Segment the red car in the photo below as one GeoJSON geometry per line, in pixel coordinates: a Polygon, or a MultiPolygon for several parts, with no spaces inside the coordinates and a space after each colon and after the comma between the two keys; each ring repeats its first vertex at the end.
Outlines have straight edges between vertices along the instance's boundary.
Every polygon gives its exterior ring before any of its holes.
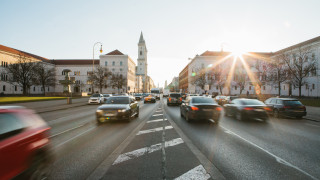
{"type": "Polygon", "coordinates": [[[46,177],[48,166],[52,159],[49,147],[49,132],[50,128],[41,117],[37,115],[31,110],[17,106],[0,106],[0,175],[0,179],[11,179],[15,177],[23,177],[23,179],[41,179],[46,177]]]}

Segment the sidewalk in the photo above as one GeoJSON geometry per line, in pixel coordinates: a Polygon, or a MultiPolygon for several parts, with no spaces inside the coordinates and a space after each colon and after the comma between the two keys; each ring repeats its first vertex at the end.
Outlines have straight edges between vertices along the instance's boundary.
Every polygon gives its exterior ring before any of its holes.
{"type": "Polygon", "coordinates": [[[320,123],[320,107],[318,107],[306,106],[307,114],[307,116],[305,116],[305,119],[313,120],[314,121],[319,121],[320,123]]]}
{"type": "Polygon", "coordinates": [[[73,107],[83,106],[87,104],[89,98],[88,97],[84,97],[82,98],[72,99],[72,104],[67,104],[67,99],[58,100],[42,101],[29,102],[21,103],[8,104],[4,104],[1,106],[7,106],[5,105],[12,106],[23,106],[27,108],[32,109],[38,113],[42,113],[46,112],[53,111],[70,108],[73,107]]]}

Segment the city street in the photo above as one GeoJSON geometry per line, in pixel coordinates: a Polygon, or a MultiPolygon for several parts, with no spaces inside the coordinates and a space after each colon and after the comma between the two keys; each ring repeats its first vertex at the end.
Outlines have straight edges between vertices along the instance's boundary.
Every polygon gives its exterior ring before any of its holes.
{"type": "Polygon", "coordinates": [[[209,122],[186,122],[180,115],[179,106],[166,106],[166,99],[154,103],[146,104],[140,102],[140,116],[130,122],[109,122],[97,127],[94,113],[98,105],[88,105],[50,112],[45,112],[40,114],[48,123],[51,127],[51,140],[55,156],[55,160],[51,167],[49,179],[170,179],[192,177],[199,179],[312,179],[320,179],[320,169],[319,165],[320,159],[319,149],[320,145],[319,134],[320,123],[314,121],[291,119],[271,119],[267,122],[253,121],[238,121],[230,117],[222,116],[219,125],[209,122]]]}

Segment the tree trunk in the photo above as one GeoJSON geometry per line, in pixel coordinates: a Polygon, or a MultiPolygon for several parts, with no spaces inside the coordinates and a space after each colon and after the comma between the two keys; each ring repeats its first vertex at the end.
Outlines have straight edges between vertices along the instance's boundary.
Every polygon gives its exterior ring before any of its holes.
{"type": "Polygon", "coordinates": [[[278,88],[279,86],[278,93],[279,98],[281,95],[281,84],[282,83],[278,82],[278,88]]]}
{"type": "Polygon", "coordinates": [[[26,96],[27,94],[27,86],[25,85],[23,85],[23,95],[26,96]]]}
{"type": "Polygon", "coordinates": [[[42,85],[43,90],[43,94],[44,96],[46,91],[45,90],[45,85],[42,85]]]}
{"type": "Polygon", "coordinates": [[[301,97],[301,90],[302,86],[301,88],[301,83],[299,83],[299,97],[301,97]]]}

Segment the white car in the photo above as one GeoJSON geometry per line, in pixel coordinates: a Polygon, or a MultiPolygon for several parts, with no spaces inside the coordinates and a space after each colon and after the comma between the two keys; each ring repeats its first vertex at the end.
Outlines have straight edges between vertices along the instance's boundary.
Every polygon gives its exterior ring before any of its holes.
{"type": "Polygon", "coordinates": [[[100,104],[104,102],[104,96],[101,94],[95,94],[91,95],[91,96],[88,101],[88,104],[100,104]]]}

